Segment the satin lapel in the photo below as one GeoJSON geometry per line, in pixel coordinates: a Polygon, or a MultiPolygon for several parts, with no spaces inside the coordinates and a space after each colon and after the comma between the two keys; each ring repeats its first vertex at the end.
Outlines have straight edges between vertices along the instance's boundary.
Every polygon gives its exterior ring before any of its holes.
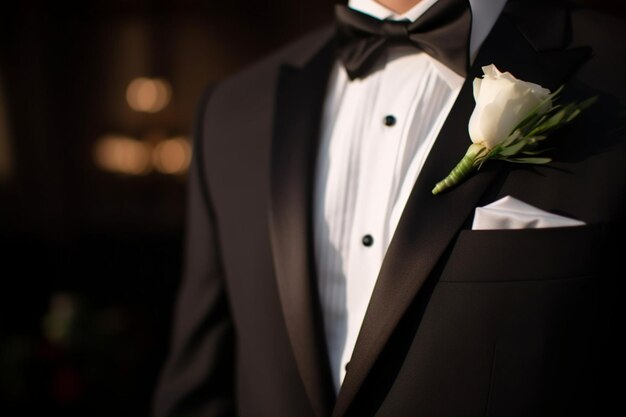
{"type": "Polygon", "coordinates": [[[313,273],[311,219],[313,180],[321,114],[327,81],[333,60],[333,46],[330,41],[302,68],[284,65],[279,76],[275,108],[274,134],[272,150],[270,218],[270,232],[277,283],[288,333],[299,371],[316,417],[330,416],[335,396],[328,363],[316,287],[313,273]]]}
{"type": "Polygon", "coordinates": [[[555,89],[587,55],[584,51],[577,50],[539,54],[516,28],[514,23],[503,14],[484,44],[420,174],[413,189],[383,263],[350,363],[350,367],[340,391],[333,416],[338,417],[344,415],[405,311],[414,299],[446,249],[454,239],[463,224],[471,215],[478,201],[499,174],[504,174],[504,163],[488,162],[480,171],[455,188],[436,196],[430,194],[434,184],[445,176],[464,154],[470,142],[467,130],[468,122],[474,107],[472,83],[473,78],[482,74],[481,67],[493,63],[501,70],[510,72],[518,78],[534,82],[555,89]]]}

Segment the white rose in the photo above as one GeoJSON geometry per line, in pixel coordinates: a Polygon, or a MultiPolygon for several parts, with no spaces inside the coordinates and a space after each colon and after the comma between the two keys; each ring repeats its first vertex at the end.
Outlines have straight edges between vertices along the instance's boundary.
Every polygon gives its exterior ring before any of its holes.
{"type": "MultiPolygon", "coordinates": [[[[550,91],[536,84],[519,80],[507,72],[501,73],[493,64],[482,68],[484,73],[483,78],[475,78],[473,86],[476,106],[469,122],[469,133],[473,143],[479,143],[491,149],[507,138],[518,124],[549,95],[550,91]]],[[[549,101],[545,107],[546,111],[552,105],[549,101]]]]}

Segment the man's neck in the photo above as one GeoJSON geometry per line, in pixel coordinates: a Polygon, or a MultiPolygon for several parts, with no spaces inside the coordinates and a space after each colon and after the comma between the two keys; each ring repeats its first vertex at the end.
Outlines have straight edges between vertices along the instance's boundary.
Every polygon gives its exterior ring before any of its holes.
{"type": "Polygon", "coordinates": [[[414,6],[422,0],[375,0],[375,1],[391,10],[396,13],[402,14],[409,10],[414,6]]]}

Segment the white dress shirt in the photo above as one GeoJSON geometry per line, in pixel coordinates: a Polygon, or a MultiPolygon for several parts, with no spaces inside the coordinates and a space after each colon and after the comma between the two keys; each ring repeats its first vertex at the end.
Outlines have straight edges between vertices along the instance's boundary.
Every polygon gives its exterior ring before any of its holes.
{"type": "MultiPolygon", "coordinates": [[[[341,386],[383,259],[409,195],[430,150],[462,86],[464,79],[428,55],[410,47],[397,47],[389,52],[374,72],[365,78],[350,81],[342,65],[337,61],[331,75],[322,119],[321,136],[314,195],[314,242],[319,291],[331,368],[336,391],[341,386]]],[[[506,0],[470,0],[473,17],[470,41],[470,56],[472,60],[501,12],[506,0]]],[[[377,18],[407,19],[414,21],[438,0],[423,0],[403,15],[398,15],[373,0],[350,0],[348,6],[377,18]]]]}

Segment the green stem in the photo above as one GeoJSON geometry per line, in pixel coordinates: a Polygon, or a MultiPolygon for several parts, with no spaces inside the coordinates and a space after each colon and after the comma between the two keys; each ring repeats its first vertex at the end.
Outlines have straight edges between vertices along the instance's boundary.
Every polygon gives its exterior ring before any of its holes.
{"type": "Polygon", "coordinates": [[[451,187],[457,184],[473,170],[476,159],[485,149],[482,144],[473,144],[468,147],[467,152],[461,160],[456,166],[448,175],[448,176],[436,184],[432,191],[433,196],[434,195],[438,194],[451,187]]]}

